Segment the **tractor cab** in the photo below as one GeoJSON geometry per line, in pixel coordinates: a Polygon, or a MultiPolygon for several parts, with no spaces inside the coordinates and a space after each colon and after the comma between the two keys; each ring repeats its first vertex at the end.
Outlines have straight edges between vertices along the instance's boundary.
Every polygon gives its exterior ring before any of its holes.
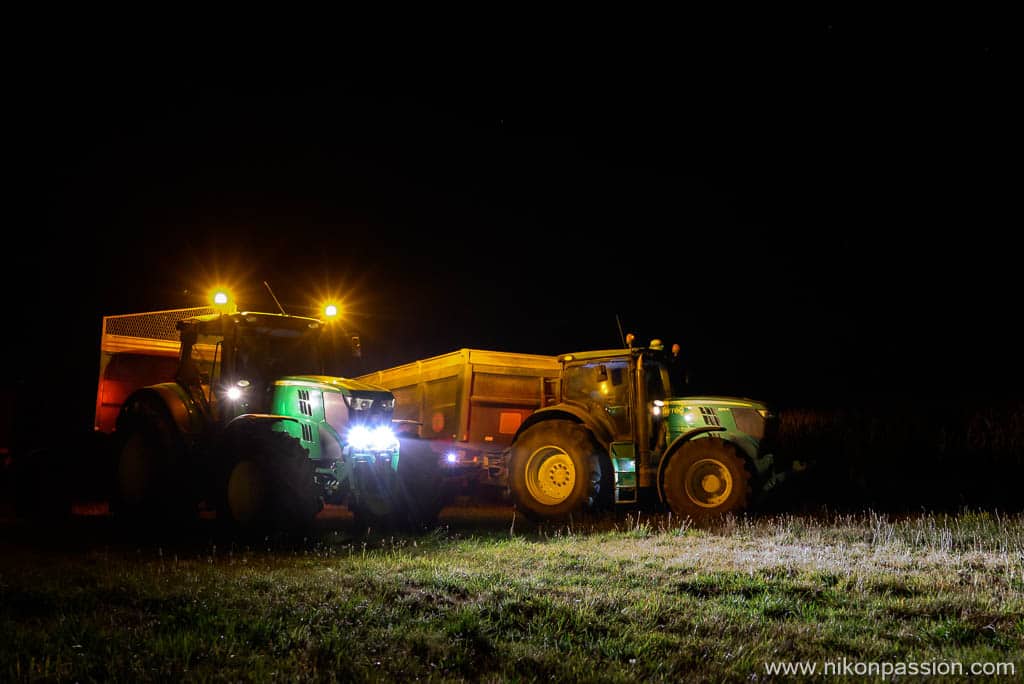
{"type": "Polygon", "coordinates": [[[562,403],[584,410],[607,442],[634,441],[642,455],[651,451],[660,432],[661,408],[671,393],[669,372],[660,350],[653,348],[631,348],[616,350],[605,350],[563,355],[560,359],[563,365],[562,378],[562,403]]]}
{"type": "Polygon", "coordinates": [[[377,522],[406,514],[391,496],[398,473],[400,443],[391,429],[395,397],[386,389],[335,375],[343,360],[359,356],[358,339],[330,321],[338,316],[336,307],[325,307],[325,319],[236,310],[226,295],[216,295],[214,312],[179,317],[170,328],[177,333],[178,361],[174,378],[135,389],[122,403],[118,415],[117,489],[111,508],[138,519],[193,513],[200,501],[239,524],[307,524],[325,502],[347,503],[358,517],[377,522]]]}
{"type": "Polygon", "coordinates": [[[289,375],[322,374],[324,369],[322,331],[323,325],[319,320],[305,317],[253,312],[237,312],[229,314],[212,314],[178,322],[181,344],[177,380],[199,405],[207,409],[214,418],[225,422],[244,413],[266,413],[270,407],[275,379],[289,375]]]}
{"type": "Polygon", "coordinates": [[[636,503],[642,490],[653,491],[675,514],[702,520],[747,507],[753,489],[768,481],[773,460],[765,434],[770,412],[765,404],[746,398],[711,396],[673,396],[672,368],[660,340],[653,340],[648,347],[634,347],[628,336],[626,349],[597,350],[563,355],[559,402],[534,412],[520,427],[511,446],[509,481],[516,504],[534,518],[558,518],[580,508],[636,503]]]}

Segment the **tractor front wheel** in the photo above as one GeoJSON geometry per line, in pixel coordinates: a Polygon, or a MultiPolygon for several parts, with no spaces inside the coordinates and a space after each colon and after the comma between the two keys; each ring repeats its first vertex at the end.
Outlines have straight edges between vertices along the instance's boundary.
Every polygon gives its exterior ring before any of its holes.
{"type": "Polygon", "coordinates": [[[438,454],[431,448],[429,443],[414,437],[401,438],[400,454],[396,482],[399,504],[405,517],[407,526],[414,530],[420,530],[431,527],[435,524],[446,500],[445,481],[438,454]]]}
{"type": "Polygon", "coordinates": [[[250,529],[272,527],[295,529],[310,524],[322,507],[322,502],[315,478],[314,465],[298,440],[283,432],[275,431],[264,425],[254,425],[241,428],[231,441],[230,451],[231,461],[222,487],[223,497],[218,513],[239,528],[250,529]]]}
{"type": "MultiPolygon", "coordinates": [[[[355,491],[349,502],[349,507],[353,515],[356,527],[362,530],[368,529],[383,530],[400,530],[407,527],[407,510],[400,491],[398,474],[389,463],[358,462],[354,464],[353,477],[355,491]]],[[[399,457],[401,463],[402,453],[399,457]]]]}
{"type": "Polygon", "coordinates": [[[689,517],[698,523],[710,521],[727,513],[743,510],[749,503],[751,494],[750,475],[745,462],[731,443],[715,438],[702,438],[686,443],[672,456],[665,470],[663,488],[665,498],[672,512],[679,517],[689,517]]]}

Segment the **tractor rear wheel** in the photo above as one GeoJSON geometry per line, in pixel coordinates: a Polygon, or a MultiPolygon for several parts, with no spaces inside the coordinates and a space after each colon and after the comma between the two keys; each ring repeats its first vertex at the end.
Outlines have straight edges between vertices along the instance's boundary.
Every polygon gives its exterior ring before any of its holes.
{"type": "Polygon", "coordinates": [[[176,428],[161,407],[139,401],[117,430],[121,433],[118,445],[116,462],[115,483],[111,506],[115,514],[126,522],[150,523],[158,521],[175,522],[194,517],[197,503],[190,484],[184,481],[183,445],[176,428]]]}
{"type": "Polygon", "coordinates": [[[253,425],[240,428],[230,441],[230,462],[221,488],[223,497],[217,512],[238,529],[254,529],[277,528],[291,530],[310,524],[323,505],[315,478],[314,465],[298,440],[283,432],[271,430],[269,425],[253,425]]]}
{"type": "Polygon", "coordinates": [[[566,420],[552,420],[536,423],[523,432],[513,445],[509,468],[509,484],[517,508],[529,517],[536,519],[557,519],[579,510],[594,507],[601,497],[602,465],[600,449],[582,425],[566,420]]]}
{"type": "Polygon", "coordinates": [[[663,486],[664,495],[672,512],[679,517],[689,517],[698,523],[711,521],[727,513],[741,511],[748,505],[751,497],[750,474],[743,459],[731,443],[718,438],[700,438],[684,444],[671,458],[665,470],[663,486]]]}

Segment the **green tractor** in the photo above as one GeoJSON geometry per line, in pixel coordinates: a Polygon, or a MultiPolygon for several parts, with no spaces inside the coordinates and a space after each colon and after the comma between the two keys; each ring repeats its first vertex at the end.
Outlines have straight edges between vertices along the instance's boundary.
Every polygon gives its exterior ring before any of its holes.
{"type": "MultiPolygon", "coordinates": [[[[139,388],[125,399],[116,422],[115,515],[146,520],[195,516],[200,502],[217,511],[217,516],[244,528],[297,528],[310,522],[326,503],[347,504],[357,518],[369,523],[397,523],[415,513],[415,494],[399,474],[400,441],[391,429],[394,397],[388,390],[352,380],[324,375],[324,359],[338,347],[336,337],[346,338],[335,326],[315,318],[278,314],[226,311],[178,321],[180,349],[175,380],[139,388]]],[[[414,472],[416,463],[409,463],[404,470],[414,472]]]]}
{"type": "Polygon", "coordinates": [[[747,508],[756,493],[770,489],[780,478],[774,472],[770,444],[776,421],[766,404],[748,399],[713,396],[674,398],[670,365],[660,341],[654,340],[649,347],[585,352],[560,356],[562,368],[558,403],[535,411],[519,428],[512,443],[509,464],[509,486],[518,509],[534,519],[559,519],[581,510],[613,507],[655,497],[676,515],[700,523],[747,508]]]}

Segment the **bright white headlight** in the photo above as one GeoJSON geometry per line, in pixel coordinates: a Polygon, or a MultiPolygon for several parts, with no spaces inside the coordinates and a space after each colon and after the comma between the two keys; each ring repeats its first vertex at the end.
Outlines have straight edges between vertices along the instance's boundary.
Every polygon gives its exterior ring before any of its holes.
{"type": "Polygon", "coordinates": [[[390,449],[394,446],[397,440],[392,429],[385,426],[379,426],[372,431],[372,448],[377,451],[382,451],[390,449]]]}
{"type": "Polygon", "coordinates": [[[226,394],[228,399],[232,400],[236,400],[240,398],[243,392],[237,387],[232,387],[227,390],[226,394]]]}
{"type": "Polygon", "coordinates": [[[361,450],[366,449],[370,446],[373,440],[373,435],[369,429],[362,425],[352,426],[348,433],[347,441],[353,448],[361,450]]]}

